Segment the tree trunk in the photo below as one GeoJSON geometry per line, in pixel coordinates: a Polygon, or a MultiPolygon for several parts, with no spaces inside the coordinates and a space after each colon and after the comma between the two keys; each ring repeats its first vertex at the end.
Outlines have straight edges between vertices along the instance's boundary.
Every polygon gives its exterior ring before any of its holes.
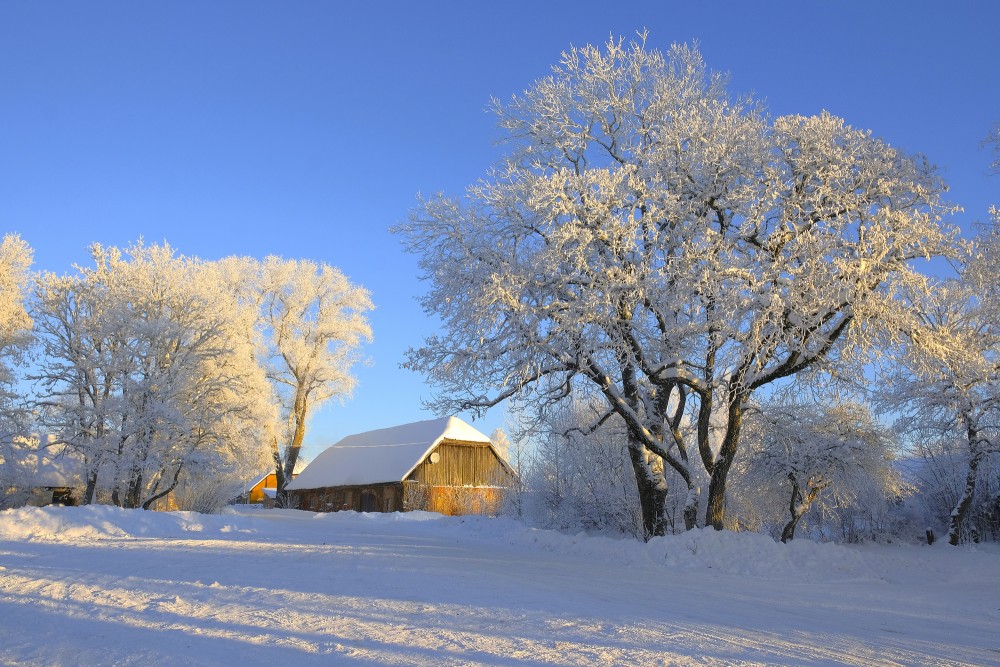
{"type": "Polygon", "coordinates": [[[781,535],[781,542],[786,543],[790,541],[794,538],[794,533],[798,522],[802,515],[800,514],[794,514],[790,520],[783,528],[781,535]]]}
{"type": "Polygon", "coordinates": [[[179,464],[175,472],[170,485],[164,490],[155,494],[142,503],[142,510],[149,510],[152,504],[159,499],[164,497],[174,490],[178,486],[179,476],[183,467],[183,464],[179,464]]]}
{"type": "Polygon", "coordinates": [[[697,527],[697,523],[698,503],[700,495],[700,490],[689,483],[688,488],[688,493],[683,513],[683,518],[685,526],[685,530],[692,530],[697,527]]]}
{"type": "Polygon", "coordinates": [[[830,484],[821,477],[810,477],[807,483],[807,492],[804,497],[794,472],[788,474],[788,478],[792,483],[792,491],[789,502],[790,521],[783,528],[780,542],[785,543],[793,539],[795,530],[799,521],[808,511],[819,493],[830,484]]]}
{"type": "Polygon", "coordinates": [[[647,450],[638,443],[632,443],[629,448],[629,453],[637,485],[643,523],[644,540],[648,541],[652,537],[665,535],[666,529],[666,523],[664,515],[664,507],[667,494],[666,480],[652,470],[647,459],[647,450]]]}
{"type": "Polygon", "coordinates": [[[803,507],[801,490],[795,478],[794,474],[789,474],[789,479],[792,483],[792,491],[789,504],[790,519],[783,528],[781,535],[781,542],[786,543],[794,538],[794,533],[798,522],[805,512],[803,507]]]}
{"type": "Polygon", "coordinates": [[[278,489],[283,490],[285,486],[284,468],[283,461],[279,447],[277,437],[273,437],[271,444],[271,448],[276,478],[276,506],[278,506],[278,489]]]}
{"type": "Polygon", "coordinates": [[[288,482],[293,479],[294,471],[304,438],[307,414],[307,397],[304,391],[300,388],[296,396],[293,419],[295,426],[291,442],[285,454],[283,471],[276,480],[276,506],[283,508],[288,506],[288,494],[285,488],[288,482]]]}
{"type": "Polygon", "coordinates": [[[131,480],[123,499],[122,507],[129,509],[134,509],[139,507],[140,503],[140,490],[136,480],[131,480]]]}
{"type": "Polygon", "coordinates": [[[124,500],[123,507],[130,509],[134,509],[140,506],[142,491],[144,484],[144,478],[141,470],[134,470],[130,478],[124,500]]]}
{"type": "Polygon", "coordinates": [[[88,471],[86,485],[82,502],[85,506],[93,503],[96,490],[98,471],[96,464],[93,468],[88,471]]]}
{"type": "Polygon", "coordinates": [[[977,452],[970,457],[965,488],[963,493],[952,512],[950,518],[948,540],[951,545],[958,545],[961,540],[961,527],[971,506],[974,497],[978,472],[978,467],[982,457],[981,452],[977,452]]]}
{"type": "Polygon", "coordinates": [[[718,455],[712,468],[709,489],[708,504],[705,523],[720,531],[724,528],[725,512],[725,498],[727,477],[737,451],[742,423],[742,399],[738,397],[731,397],[729,404],[727,426],[724,439],[718,455]]]}

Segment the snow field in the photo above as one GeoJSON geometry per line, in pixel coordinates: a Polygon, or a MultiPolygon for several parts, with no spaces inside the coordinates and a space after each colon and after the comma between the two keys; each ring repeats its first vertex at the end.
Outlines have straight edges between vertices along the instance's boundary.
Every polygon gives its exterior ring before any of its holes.
{"type": "Polygon", "coordinates": [[[1000,549],[995,545],[963,548],[889,545],[842,546],[798,541],[783,546],[764,536],[701,530],[644,543],[531,529],[509,519],[444,518],[433,514],[318,514],[278,510],[210,515],[142,512],[92,506],[80,508],[27,508],[0,513],[0,664],[55,665],[774,665],[1000,665],[1000,549]]]}

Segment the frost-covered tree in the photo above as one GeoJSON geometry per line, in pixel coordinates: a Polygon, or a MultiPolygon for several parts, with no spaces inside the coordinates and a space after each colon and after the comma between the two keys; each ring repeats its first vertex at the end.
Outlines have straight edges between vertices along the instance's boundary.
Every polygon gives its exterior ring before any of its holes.
{"type": "Polygon", "coordinates": [[[525,492],[524,512],[529,520],[544,527],[570,531],[606,531],[642,538],[643,528],[628,450],[627,433],[618,420],[610,420],[593,430],[587,428],[604,409],[581,398],[573,398],[546,412],[535,428],[535,445],[531,464],[525,472],[525,492]]]}
{"type": "MultiPolygon", "coordinates": [[[[907,472],[918,492],[910,502],[925,526],[933,531],[943,528],[943,533],[947,534],[953,512],[968,487],[969,466],[970,458],[967,446],[960,439],[953,437],[928,437],[912,442],[907,472]]],[[[1000,542],[1000,454],[993,453],[985,455],[976,466],[977,474],[972,495],[961,526],[961,541],[991,540],[1000,542]]]]}
{"type": "Polygon", "coordinates": [[[6,362],[9,358],[18,354],[28,342],[29,333],[32,323],[24,304],[29,282],[29,270],[32,260],[32,250],[17,234],[7,234],[0,243],[0,361],[4,362],[0,367],[0,383],[9,383],[11,379],[11,371],[6,362]]]}
{"type": "Polygon", "coordinates": [[[85,502],[92,502],[99,490],[120,506],[146,508],[175,489],[187,473],[221,474],[243,461],[261,458],[260,424],[268,421],[268,385],[249,342],[254,312],[241,306],[224,285],[214,265],[176,255],[169,246],[139,244],[124,249],[91,246],[94,267],[79,267],[75,275],[42,274],[38,279],[33,303],[41,353],[36,375],[42,423],[61,441],[83,455],[86,471],[85,502]]]}
{"type": "Polygon", "coordinates": [[[748,410],[744,437],[747,444],[736,461],[737,480],[733,490],[742,498],[742,504],[766,523],[775,522],[781,526],[780,538],[783,543],[792,540],[800,521],[810,510],[818,509],[825,513],[835,513],[858,505],[869,507],[898,499],[904,493],[904,485],[892,464],[896,444],[892,434],[876,423],[866,408],[858,404],[840,403],[829,405],[786,403],[778,402],[748,410]]]}
{"type": "Polygon", "coordinates": [[[442,333],[409,352],[407,367],[426,374],[438,390],[431,404],[440,411],[482,410],[513,397],[542,404],[559,402],[580,382],[597,392],[605,402],[596,424],[615,416],[624,425],[647,536],[665,532],[666,468],[686,485],[685,526],[694,527],[699,503],[695,466],[702,465],[709,478],[705,523],[723,527],[727,477],[739,448],[744,411],[758,389],[871,348],[873,327],[893,324],[894,296],[903,287],[916,290],[923,284],[909,260],[950,252],[952,233],[941,225],[943,184],[923,159],[906,154],[831,115],[769,117],[753,100],[731,98],[723,77],[708,70],[696,49],[674,45],[666,56],[646,47],[644,35],[640,41],[569,49],[551,75],[509,101],[493,103],[511,149],[506,159],[461,200],[438,196],[422,201],[399,231],[407,248],[419,256],[424,279],[431,283],[422,307],[443,321],[442,333]]]}
{"type": "Polygon", "coordinates": [[[0,443],[12,444],[16,438],[24,435],[26,414],[14,389],[14,365],[21,361],[25,350],[30,342],[31,319],[25,308],[25,298],[30,282],[29,270],[32,259],[32,251],[25,241],[15,234],[8,234],[0,243],[0,443]]]}
{"type": "Polygon", "coordinates": [[[230,283],[243,301],[252,304],[257,314],[257,337],[259,351],[279,406],[278,422],[269,439],[277,480],[277,500],[280,507],[286,503],[285,485],[291,480],[305,435],[309,417],[329,399],[349,397],[356,383],[351,369],[359,360],[359,346],[373,337],[366,313],[373,308],[368,290],[351,283],[342,272],[331,266],[307,260],[288,260],[272,256],[262,261],[246,258],[231,258],[222,262],[230,283]]]}
{"type": "Polygon", "coordinates": [[[112,361],[117,343],[111,336],[104,335],[100,324],[106,303],[96,285],[77,276],[59,276],[49,273],[38,276],[33,297],[33,308],[37,321],[36,332],[40,342],[41,358],[38,366],[37,387],[41,423],[65,443],[79,452],[85,460],[86,486],[83,503],[92,503],[96,492],[97,474],[111,454],[110,440],[114,429],[118,368],[112,361]]]}
{"type": "Polygon", "coordinates": [[[980,468],[990,457],[1000,455],[1000,225],[1000,213],[993,210],[994,224],[985,228],[970,251],[959,278],[943,281],[912,299],[910,312],[913,319],[902,354],[886,377],[880,397],[885,408],[899,413],[897,428],[915,442],[922,453],[960,459],[965,470],[963,487],[955,496],[949,519],[948,541],[956,545],[965,538],[964,522],[975,497],[980,468]]]}

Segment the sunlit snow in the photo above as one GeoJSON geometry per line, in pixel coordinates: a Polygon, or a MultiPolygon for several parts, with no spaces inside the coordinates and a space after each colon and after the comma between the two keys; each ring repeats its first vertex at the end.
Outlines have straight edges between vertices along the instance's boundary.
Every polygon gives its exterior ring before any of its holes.
{"type": "Polygon", "coordinates": [[[830,545],[798,540],[783,546],[761,535],[698,530],[648,543],[534,530],[508,519],[447,518],[432,514],[315,514],[297,511],[261,510],[215,515],[130,511],[94,506],[81,508],[29,508],[0,512],[0,664],[145,665],[707,665],[711,664],[1000,665],[1000,546],[830,545]]]}

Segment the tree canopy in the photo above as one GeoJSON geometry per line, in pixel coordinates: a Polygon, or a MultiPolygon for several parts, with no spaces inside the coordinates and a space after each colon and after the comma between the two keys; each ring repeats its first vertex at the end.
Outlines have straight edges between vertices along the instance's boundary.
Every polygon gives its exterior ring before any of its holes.
{"type": "Polygon", "coordinates": [[[423,309],[442,320],[442,333],[409,351],[407,366],[427,375],[438,391],[430,403],[440,411],[485,409],[513,397],[545,404],[560,400],[582,383],[604,398],[605,417],[616,413],[626,425],[647,534],[661,534],[666,483],[660,460],[690,486],[686,523],[693,526],[698,499],[691,467],[699,462],[710,476],[705,523],[722,528],[727,475],[739,445],[743,411],[754,392],[775,382],[870,350],[874,329],[894,322],[899,289],[922,289],[924,282],[910,260],[951,253],[954,233],[941,222],[950,209],[942,200],[944,185],[925,159],[907,154],[832,115],[771,117],[753,98],[735,98],[727,92],[725,77],[708,69],[696,48],[680,45],[663,54],[646,46],[645,37],[569,49],[550,75],[509,100],[492,102],[510,149],[506,159],[458,199],[440,195],[423,200],[398,230],[407,249],[417,254],[428,287],[423,309]]]}

